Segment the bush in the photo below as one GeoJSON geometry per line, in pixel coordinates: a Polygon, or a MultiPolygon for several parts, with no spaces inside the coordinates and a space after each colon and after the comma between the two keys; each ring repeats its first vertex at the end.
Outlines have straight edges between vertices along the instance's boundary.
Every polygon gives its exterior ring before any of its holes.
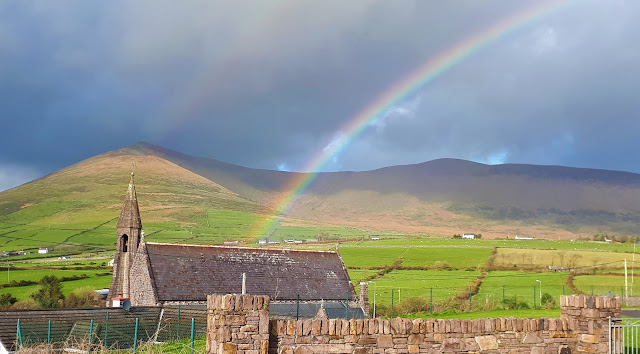
{"type": "Polygon", "coordinates": [[[59,302],[65,298],[61,291],[62,285],[60,281],[61,280],[54,276],[44,276],[40,282],[40,287],[37,291],[29,296],[36,301],[43,308],[54,308],[59,307],[59,302]]]}
{"type": "Polygon", "coordinates": [[[17,298],[13,297],[10,293],[5,293],[7,294],[1,294],[0,297],[0,308],[7,308],[17,302],[17,298]]]}
{"type": "Polygon", "coordinates": [[[430,310],[430,302],[426,299],[422,297],[412,297],[404,300],[396,306],[394,315],[405,315],[420,312],[426,312],[430,310]]]}
{"type": "Polygon", "coordinates": [[[519,301],[516,295],[512,297],[506,298],[505,297],[504,304],[505,309],[511,310],[520,309],[528,309],[531,307],[524,301],[519,301]]]}
{"type": "Polygon", "coordinates": [[[63,302],[63,306],[69,308],[79,308],[102,307],[104,304],[104,300],[102,300],[100,295],[90,287],[85,287],[76,289],[66,297],[63,302]]]}
{"type": "Polygon", "coordinates": [[[32,298],[29,298],[22,300],[15,303],[11,306],[11,309],[27,310],[28,309],[36,309],[40,308],[40,304],[37,302],[32,298]]]}
{"type": "Polygon", "coordinates": [[[543,293],[542,297],[541,298],[541,304],[543,308],[547,309],[551,309],[556,307],[556,303],[554,297],[548,293],[543,293]]]}

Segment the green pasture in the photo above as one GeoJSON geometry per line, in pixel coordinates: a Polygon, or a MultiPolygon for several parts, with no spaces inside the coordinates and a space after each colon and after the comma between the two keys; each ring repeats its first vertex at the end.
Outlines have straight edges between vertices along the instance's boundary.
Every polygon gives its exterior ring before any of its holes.
{"type": "Polygon", "coordinates": [[[339,252],[344,262],[346,267],[381,267],[386,265],[390,265],[395,261],[402,258],[409,248],[396,247],[378,248],[366,248],[346,246],[340,246],[339,252]]]}
{"type": "Polygon", "coordinates": [[[370,247],[340,246],[339,251],[347,267],[379,267],[392,264],[396,260],[402,259],[401,266],[408,267],[427,267],[460,269],[471,268],[475,268],[485,265],[491,254],[491,249],[487,248],[432,247],[426,248],[402,247],[370,247]]]}
{"type": "MultiPolygon", "coordinates": [[[[628,253],[634,253],[634,243],[614,243],[586,241],[543,240],[487,239],[461,239],[445,238],[437,236],[425,235],[405,235],[403,237],[381,234],[379,240],[354,241],[346,243],[343,245],[358,246],[391,246],[438,247],[442,246],[457,247],[489,247],[527,249],[556,250],[579,250],[610,251],[628,253]]],[[[640,253],[640,247],[636,250],[640,253]]]]}
{"type": "MultiPolygon", "coordinates": [[[[624,275],[579,275],[574,277],[574,284],[577,289],[587,294],[604,295],[610,292],[618,296],[624,293],[625,279],[624,275]]],[[[639,281],[638,286],[635,286],[635,278],[633,282],[630,274],[627,281],[628,285],[629,296],[633,296],[634,293],[640,294],[640,278],[639,281]]]]}
{"type": "Polygon", "coordinates": [[[432,293],[434,302],[448,299],[454,297],[458,294],[464,292],[471,285],[475,278],[479,276],[479,272],[475,271],[451,270],[453,271],[431,270],[395,270],[380,278],[374,279],[373,282],[369,285],[370,301],[373,301],[373,291],[376,290],[376,301],[381,304],[391,305],[391,294],[393,289],[394,295],[394,302],[398,304],[398,296],[400,296],[400,300],[412,297],[422,297],[426,299],[430,299],[432,293]]]}
{"type": "Polygon", "coordinates": [[[487,303],[490,304],[501,305],[503,297],[503,289],[505,298],[511,298],[515,296],[519,301],[523,301],[533,308],[534,297],[538,307],[540,303],[540,284],[542,284],[542,293],[548,293],[556,299],[561,295],[571,293],[567,285],[567,281],[568,273],[561,273],[547,272],[541,273],[513,271],[493,271],[488,273],[480,287],[478,294],[473,296],[474,303],[479,305],[487,303]]]}
{"type": "MultiPolygon", "coordinates": [[[[65,296],[69,295],[74,289],[85,287],[90,287],[94,289],[100,289],[109,288],[111,283],[112,275],[106,276],[96,276],[84,279],[62,282],[62,291],[65,296]]],[[[39,287],[39,285],[30,285],[28,286],[4,288],[0,289],[0,294],[10,293],[20,301],[28,298],[30,294],[36,291],[39,287]]]]}
{"type": "Polygon", "coordinates": [[[84,274],[90,277],[97,275],[95,274],[111,273],[112,269],[111,268],[97,269],[85,269],[81,270],[67,269],[52,270],[48,269],[44,270],[39,269],[27,270],[3,270],[0,266],[0,284],[10,283],[12,281],[18,282],[23,281],[39,281],[44,276],[55,276],[59,278],[66,277],[80,276],[84,274]]]}
{"type": "Polygon", "coordinates": [[[551,266],[563,266],[571,268],[618,268],[623,267],[625,259],[630,258],[631,255],[626,253],[595,251],[576,250],[547,250],[527,249],[499,248],[493,264],[499,266],[510,266],[514,265],[523,266],[540,266],[544,267],[551,266]]]}
{"type": "Polygon", "coordinates": [[[474,268],[484,266],[491,254],[491,249],[485,248],[440,247],[436,248],[407,248],[403,261],[402,266],[411,267],[432,267],[442,265],[446,262],[448,266],[455,269],[474,268]]]}

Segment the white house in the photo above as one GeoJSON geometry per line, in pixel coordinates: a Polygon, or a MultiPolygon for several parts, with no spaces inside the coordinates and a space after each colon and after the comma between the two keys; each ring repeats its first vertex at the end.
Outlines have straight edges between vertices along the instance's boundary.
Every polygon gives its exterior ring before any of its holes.
{"type": "Polygon", "coordinates": [[[462,238],[465,239],[475,239],[475,234],[467,233],[466,233],[462,235],[462,238]]]}
{"type": "Polygon", "coordinates": [[[48,248],[39,248],[38,253],[39,254],[48,254],[49,252],[48,248]]]}
{"type": "Polygon", "coordinates": [[[517,240],[531,240],[535,239],[533,237],[529,237],[521,236],[516,235],[515,238],[517,240]]]}

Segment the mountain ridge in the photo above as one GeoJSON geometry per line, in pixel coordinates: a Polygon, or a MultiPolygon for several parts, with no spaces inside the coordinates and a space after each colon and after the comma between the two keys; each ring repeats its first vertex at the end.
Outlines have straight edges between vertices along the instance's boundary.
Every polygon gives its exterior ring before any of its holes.
{"type": "MultiPolygon", "coordinates": [[[[319,172],[311,185],[286,208],[284,216],[292,223],[305,221],[319,225],[341,225],[393,231],[447,235],[462,230],[475,230],[498,238],[518,232],[566,238],[604,232],[623,233],[636,233],[640,224],[640,175],[630,172],[557,166],[522,164],[489,165],[458,159],[444,158],[416,164],[391,166],[365,171],[319,172]]],[[[80,204],[82,195],[94,197],[97,189],[86,183],[101,183],[111,193],[100,193],[96,200],[105,205],[112,205],[121,198],[117,196],[118,186],[125,184],[126,177],[116,177],[112,172],[124,175],[132,162],[145,171],[136,175],[141,201],[151,208],[160,220],[171,220],[171,208],[183,212],[182,225],[188,218],[188,213],[201,214],[212,208],[228,208],[256,212],[267,216],[283,206],[273,204],[291,191],[284,190],[293,176],[300,177],[301,173],[249,168],[205,157],[196,157],[140,141],[130,146],[101,154],[19,187],[0,193],[0,209],[10,201],[15,202],[10,209],[16,212],[16,206],[34,202],[34,190],[41,188],[58,191],[49,193],[55,199],[73,200],[80,204]],[[101,172],[84,182],[78,166],[101,172]],[[162,166],[160,171],[151,166],[162,166]],[[100,198],[110,198],[110,203],[100,198]],[[92,192],[77,192],[84,189],[92,192]]]]}

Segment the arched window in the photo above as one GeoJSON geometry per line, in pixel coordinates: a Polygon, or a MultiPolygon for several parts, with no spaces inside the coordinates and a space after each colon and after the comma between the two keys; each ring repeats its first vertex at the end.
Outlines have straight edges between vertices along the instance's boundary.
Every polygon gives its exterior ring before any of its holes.
{"type": "Polygon", "coordinates": [[[122,245],[121,246],[122,252],[125,252],[125,254],[128,250],[128,236],[125,234],[123,234],[123,236],[121,238],[122,245]]]}

